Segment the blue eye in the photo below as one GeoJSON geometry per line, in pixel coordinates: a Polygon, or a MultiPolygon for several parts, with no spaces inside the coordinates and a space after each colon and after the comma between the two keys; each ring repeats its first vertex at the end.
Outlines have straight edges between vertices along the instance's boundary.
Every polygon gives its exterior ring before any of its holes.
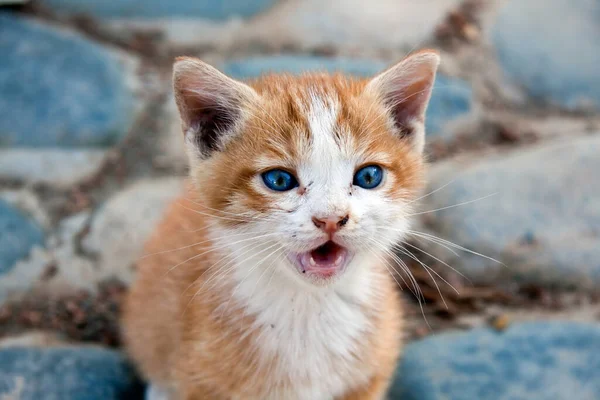
{"type": "Polygon", "coordinates": [[[283,170],[278,169],[274,169],[265,172],[262,174],[262,178],[266,186],[271,189],[277,191],[288,191],[299,185],[295,177],[291,174],[283,170]]]}
{"type": "Polygon", "coordinates": [[[376,165],[370,165],[362,168],[355,173],[353,181],[353,185],[355,185],[365,189],[372,189],[378,186],[381,182],[383,178],[383,172],[382,168],[376,165]]]}

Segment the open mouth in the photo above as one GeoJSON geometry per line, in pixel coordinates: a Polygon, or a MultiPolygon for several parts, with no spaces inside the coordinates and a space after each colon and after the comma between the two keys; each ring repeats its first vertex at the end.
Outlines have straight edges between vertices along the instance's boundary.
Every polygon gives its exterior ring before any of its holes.
{"type": "Polygon", "coordinates": [[[347,249],[331,241],[329,241],[311,251],[294,255],[293,257],[296,265],[301,273],[315,275],[324,278],[328,278],[342,271],[345,267],[349,258],[349,254],[347,249]]]}

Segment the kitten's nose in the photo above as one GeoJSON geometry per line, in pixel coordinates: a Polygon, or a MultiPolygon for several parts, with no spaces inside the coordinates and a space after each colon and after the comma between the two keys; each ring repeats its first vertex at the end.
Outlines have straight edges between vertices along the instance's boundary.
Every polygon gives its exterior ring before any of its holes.
{"type": "Polygon", "coordinates": [[[312,217],[312,220],[315,226],[320,229],[329,234],[331,234],[337,231],[342,227],[347,224],[349,218],[349,214],[344,216],[331,216],[323,218],[312,217]]]}

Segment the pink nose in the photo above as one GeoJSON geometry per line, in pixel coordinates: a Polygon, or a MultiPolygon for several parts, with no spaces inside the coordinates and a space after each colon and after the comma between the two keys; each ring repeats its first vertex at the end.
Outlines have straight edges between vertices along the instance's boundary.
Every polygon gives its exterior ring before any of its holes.
{"type": "Polygon", "coordinates": [[[337,231],[342,227],[347,224],[349,218],[348,214],[344,216],[333,216],[322,218],[313,217],[312,220],[315,226],[320,229],[329,234],[335,233],[337,231]]]}

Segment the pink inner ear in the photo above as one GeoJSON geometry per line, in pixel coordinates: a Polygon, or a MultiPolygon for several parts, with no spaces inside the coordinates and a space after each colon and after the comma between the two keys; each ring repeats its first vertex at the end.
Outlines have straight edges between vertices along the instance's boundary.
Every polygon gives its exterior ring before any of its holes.
{"type": "Polygon", "coordinates": [[[218,98],[202,89],[195,91],[191,86],[188,90],[184,89],[178,93],[180,113],[186,129],[194,131],[194,143],[202,154],[206,155],[219,148],[220,140],[220,135],[231,129],[240,113],[239,107],[225,107],[218,102],[218,98]]]}
{"type": "Polygon", "coordinates": [[[228,93],[220,93],[220,90],[211,88],[211,83],[195,77],[184,77],[179,78],[176,83],[175,90],[178,104],[183,122],[189,127],[193,127],[199,123],[209,120],[211,115],[219,114],[218,109],[224,113],[228,113],[230,110],[223,106],[229,101],[227,98],[228,93]]]}
{"type": "Polygon", "coordinates": [[[388,99],[393,115],[394,120],[397,126],[404,134],[410,134],[411,127],[414,122],[424,122],[425,113],[430,96],[434,80],[434,75],[429,79],[424,79],[412,82],[407,86],[396,92],[388,99]]]}
{"type": "Polygon", "coordinates": [[[241,115],[242,102],[244,90],[249,90],[244,85],[229,78],[210,66],[198,60],[186,58],[176,62],[174,69],[174,87],[176,99],[185,132],[194,134],[193,141],[201,155],[205,156],[218,149],[223,142],[223,135],[229,132],[241,115]]]}
{"type": "Polygon", "coordinates": [[[424,123],[425,114],[435,79],[436,72],[440,57],[434,51],[423,51],[410,56],[373,79],[370,84],[382,95],[384,101],[389,108],[395,124],[401,131],[404,136],[412,133],[415,122],[424,123]]]}

